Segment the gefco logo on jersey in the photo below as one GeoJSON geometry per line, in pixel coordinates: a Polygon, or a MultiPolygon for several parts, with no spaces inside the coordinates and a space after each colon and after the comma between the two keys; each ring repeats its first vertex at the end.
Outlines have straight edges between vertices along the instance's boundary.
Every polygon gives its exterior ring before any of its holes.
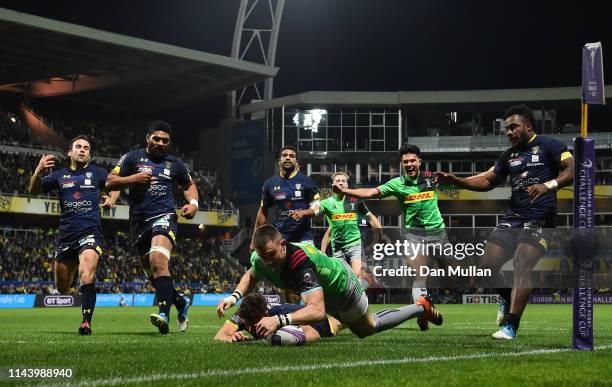
{"type": "Polygon", "coordinates": [[[422,192],[414,194],[407,195],[405,198],[404,203],[410,203],[422,201],[426,200],[430,200],[434,198],[434,191],[429,191],[425,192],[422,192]]]}
{"type": "Polygon", "coordinates": [[[341,214],[336,214],[332,215],[331,220],[334,221],[342,221],[353,220],[357,220],[357,214],[355,213],[345,213],[341,214]]]}

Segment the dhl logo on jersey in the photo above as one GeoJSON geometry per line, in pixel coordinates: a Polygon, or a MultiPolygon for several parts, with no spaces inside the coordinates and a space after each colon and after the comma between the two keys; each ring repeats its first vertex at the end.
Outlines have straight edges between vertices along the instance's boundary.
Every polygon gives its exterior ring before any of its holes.
{"type": "Polygon", "coordinates": [[[430,200],[434,198],[434,191],[428,191],[426,192],[422,192],[414,194],[407,195],[405,198],[404,203],[412,203],[426,200],[430,200]]]}
{"type": "Polygon", "coordinates": [[[336,214],[332,215],[331,220],[334,221],[342,221],[353,220],[357,220],[357,214],[355,213],[345,213],[341,214],[336,214]]]}

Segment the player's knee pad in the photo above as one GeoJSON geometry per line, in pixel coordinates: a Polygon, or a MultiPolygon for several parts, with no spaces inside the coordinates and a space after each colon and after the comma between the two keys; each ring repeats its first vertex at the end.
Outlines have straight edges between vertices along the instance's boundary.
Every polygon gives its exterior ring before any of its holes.
{"type": "Polygon", "coordinates": [[[149,257],[153,252],[157,252],[160,253],[166,257],[169,260],[171,256],[170,250],[168,248],[161,246],[152,246],[149,251],[149,257]]]}

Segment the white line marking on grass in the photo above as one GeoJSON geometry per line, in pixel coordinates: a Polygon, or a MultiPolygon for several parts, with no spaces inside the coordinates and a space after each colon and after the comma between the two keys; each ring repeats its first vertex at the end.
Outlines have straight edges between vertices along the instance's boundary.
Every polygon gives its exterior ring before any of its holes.
{"type": "MultiPolygon", "coordinates": [[[[118,385],[153,382],[165,380],[188,380],[209,377],[275,373],[282,372],[289,372],[310,371],[334,369],[355,368],[367,366],[373,366],[431,362],[440,361],[451,361],[472,360],[490,358],[533,356],[548,354],[571,352],[571,348],[561,349],[539,349],[520,352],[490,353],[478,353],[469,355],[447,356],[433,356],[416,358],[410,357],[395,359],[371,360],[337,363],[281,366],[277,367],[266,367],[235,369],[214,369],[191,373],[181,374],[158,374],[128,378],[121,377],[108,379],[86,380],[78,382],[78,385],[91,386],[118,385]]],[[[597,346],[595,350],[603,350],[612,349],[612,345],[597,346]]]]}

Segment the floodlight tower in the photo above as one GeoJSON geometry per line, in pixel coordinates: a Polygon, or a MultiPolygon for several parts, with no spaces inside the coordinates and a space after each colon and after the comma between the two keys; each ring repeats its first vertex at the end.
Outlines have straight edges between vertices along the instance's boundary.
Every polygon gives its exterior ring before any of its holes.
{"type": "MultiPolygon", "coordinates": [[[[285,0],[241,0],[237,16],[233,40],[231,56],[236,59],[247,60],[271,66],[275,66],[276,50],[281,21],[285,0]]],[[[253,100],[267,100],[273,97],[273,77],[257,84],[253,84],[232,92],[228,96],[229,117],[236,117],[237,109],[242,103],[249,103],[253,100]]]]}

